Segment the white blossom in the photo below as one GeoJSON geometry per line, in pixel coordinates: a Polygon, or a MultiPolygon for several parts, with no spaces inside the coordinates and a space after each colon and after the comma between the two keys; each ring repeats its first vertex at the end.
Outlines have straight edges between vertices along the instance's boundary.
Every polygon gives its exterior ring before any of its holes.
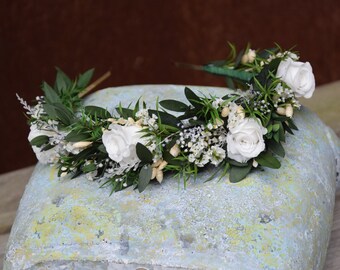
{"type": "Polygon", "coordinates": [[[258,119],[250,118],[246,118],[238,122],[236,126],[230,129],[227,135],[227,151],[228,157],[242,163],[246,162],[250,159],[258,156],[265,149],[265,145],[263,137],[267,132],[266,128],[263,127],[258,119]]]}

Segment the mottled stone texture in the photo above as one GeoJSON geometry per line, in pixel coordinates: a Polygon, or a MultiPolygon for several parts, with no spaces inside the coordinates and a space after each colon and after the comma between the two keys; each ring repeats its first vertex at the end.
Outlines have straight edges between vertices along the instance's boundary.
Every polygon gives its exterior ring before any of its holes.
{"type": "MultiPolygon", "coordinates": [[[[200,269],[322,269],[332,224],[336,176],[336,161],[340,140],[315,115],[303,107],[296,115],[295,119],[299,129],[294,136],[288,135],[285,146],[287,154],[282,161],[282,168],[278,170],[267,169],[250,174],[244,181],[236,184],[229,183],[228,178],[202,183],[215,169],[200,174],[196,181],[191,181],[185,190],[173,177],[166,178],[161,185],[157,184],[151,185],[141,194],[131,188],[109,196],[110,189],[99,189],[98,182],[91,182],[82,177],[72,180],[67,179],[61,180],[56,176],[56,169],[38,164],[27,187],[19,208],[17,217],[10,236],[4,269],[44,269],[48,268],[73,269],[140,269],[200,269]]],[[[126,104],[142,95],[147,102],[154,102],[157,96],[164,98],[183,98],[183,86],[136,86],[106,89],[89,97],[87,103],[107,107],[111,110],[120,101],[126,104]]],[[[222,96],[226,92],[225,88],[199,88],[222,96]]]]}

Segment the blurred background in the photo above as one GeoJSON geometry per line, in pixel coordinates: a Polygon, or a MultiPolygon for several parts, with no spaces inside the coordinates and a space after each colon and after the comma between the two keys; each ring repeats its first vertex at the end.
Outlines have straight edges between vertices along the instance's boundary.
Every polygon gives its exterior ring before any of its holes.
{"type": "Polygon", "coordinates": [[[94,80],[109,70],[113,73],[100,87],[140,84],[181,84],[225,86],[223,78],[188,69],[175,67],[174,62],[201,64],[214,60],[227,58],[228,52],[227,40],[233,42],[240,48],[251,42],[253,48],[270,48],[275,42],[288,49],[295,45],[300,52],[303,61],[310,61],[314,69],[317,84],[321,85],[340,79],[340,2],[335,0],[285,1],[243,0],[210,1],[204,0],[174,0],[168,1],[140,0],[91,1],[87,0],[24,1],[0,0],[0,84],[1,88],[0,111],[1,136],[0,173],[2,173],[34,164],[36,160],[27,140],[29,130],[21,106],[14,95],[17,93],[29,102],[41,94],[40,85],[42,80],[53,83],[55,76],[55,66],[59,67],[72,77],[92,67],[96,69],[94,80]]]}

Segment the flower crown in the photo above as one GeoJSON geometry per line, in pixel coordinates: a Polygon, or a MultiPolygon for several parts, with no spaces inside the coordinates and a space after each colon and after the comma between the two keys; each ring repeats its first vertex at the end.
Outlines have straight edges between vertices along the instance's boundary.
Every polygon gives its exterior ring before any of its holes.
{"type": "Polygon", "coordinates": [[[30,131],[28,138],[39,161],[45,164],[57,164],[59,177],[69,176],[73,178],[83,174],[90,180],[103,180],[102,186],[110,185],[113,193],[134,185],[141,193],[153,179],[162,182],[164,173],[174,173],[185,183],[193,176],[210,166],[217,166],[215,172],[207,181],[213,179],[218,173],[220,179],[228,173],[230,182],[238,182],[247,176],[253,169],[261,167],[280,168],[280,162],[277,156],[284,157],[285,153],[282,143],[285,139],[286,132],[292,134],[297,128],[292,119],[294,109],[300,109],[298,97],[310,98],[315,88],[315,82],[311,64],[297,61],[299,55],[290,51],[284,51],[278,47],[260,51],[253,50],[248,47],[237,55],[235,46],[231,45],[231,52],[227,60],[213,62],[204,66],[194,67],[211,73],[226,76],[229,88],[235,89],[235,92],[221,97],[198,94],[186,87],[184,91],[187,102],[172,100],[156,101],[156,109],[152,109],[138,99],[133,107],[118,106],[115,114],[97,106],[82,106],[82,98],[100,82],[106,78],[108,74],[88,86],[94,70],[89,70],[73,81],[58,68],[54,88],[45,82],[41,85],[45,95],[36,97],[35,106],[29,106],[22,98],[18,97],[24,108],[29,119],[30,131]],[[173,114],[168,111],[177,112],[173,114]]]}

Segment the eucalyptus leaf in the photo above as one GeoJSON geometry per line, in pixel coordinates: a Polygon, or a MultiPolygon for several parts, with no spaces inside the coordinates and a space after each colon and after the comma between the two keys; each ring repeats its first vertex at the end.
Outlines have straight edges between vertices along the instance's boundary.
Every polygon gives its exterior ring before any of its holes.
{"type": "Polygon", "coordinates": [[[140,143],[137,143],[136,148],[136,152],[138,157],[143,163],[148,164],[152,163],[153,159],[153,155],[152,154],[147,147],[140,143]]]}
{"type": "Polygon", "coordinates": [[[55,107],[55,111],[58,119],[66,126],[68,126],[72,124],[74,120],[74,114],[65,106],[59,103],[52,105],[55,107]]]}
{"type": "Polygon", "coordinates": [[[47,144],[46,146],[45,144],[45,146],[41,148],[41,152],[50,150],[51,149],[55,147],[56,145],[47,144]]]}
{"type": "Polygon", "coordinates": [[[274,141],[276,140],[271,140],[267,142],[267,145],[270,150],[274,153],[281,157],[284,157],[285,155],[285,151],[281,143],[279,142],[274,141]]]}
{"type": "Polygon", "coordinates": [[[65,140],[69,142],[73,142],[86,141],[90,139],[90,135],[86,133],[80,133],[77,131],[72,131],[66,135],[65,140]]]}
{"type": "Polygon", "coordinates": [[[274,156],[267,152],[264,152],[254,159],[262,166],[276,169],[280,168],[281,164],[279,160],[274,157],[274,156]]]}
{"type": "Polygon", "coordinates": [[[187,99],[195,108],[199,109],[203,107],[203,105],[199,103],[201,100],[201,98],[196,95],[190,88],[186,87],[185,88],[185,95],[187,99]]]}
{"type": "Polygon", "coordinates": [[[40,147],[45,144],[49,142],[49,137],[45,135],[41,135],[39,136],[38,136],[32,139],[30,142],[31,145],[34,146],[40,147]]]}
{"type": "Polygon", "coordinates": [[[130,117],[133,118],[134,118],[134,111],[131,109],[127,108],[123,108],[120,106],[116,108],[117,113],[118,113],[121,117],[126,119],[130,117]]]}
{"type": "Polygon", "coordinates": [[[241,163],[236,161],[232,159],[228,159],[228,163],[234,166],[241,167],[246,167],[250,164],[246,163],[241,163]]]}
{"type": "Polygon", "coordinates": [[[105,148],[104,144],[102,144],[98,146],[98,150],[103,153],[106,154],[107,154],[106,148],[105,148]]]}
{"type": "Polygon", "coordinates": [[[138,188],[139,192],[143,192],[149,183],[151,179],[152,173],[152,169],[151,165],[145,165],[145,166],[141,168],[139,175],[138,188]]]}
{"type": "Polygon", "coordinates": [[[178,128],[178,125],[180,122],[176,117],[168,113],[160,111],[154,110],[149,109],[148,112],[151,117],[153,113],[154,114],[160,118],[162,124],[163,124],[178,128]]]}
{"type": "Polygon", "coordinates": [[[246,164],[248,165],[244,167],[232,166],[231,167],[229,177],[230,182],[235,183],[240,181],[246,177],[249,173],[252,167],[252,165],[250,164],[246,164]]]}
{"type": "Polygon", "coordinates": [[[160,105],[166,109],[173,111],[180,112],[184,112],[188,109],[188,105],[185,104],[185,103],[175,100],[163,100],[159,102],[160,105]]]}
{"type": "Polygon", "coordinates": [[[86,114],[96,117],[104,119],[111,118],[111,114],[105,109],[97,106],[86,106],[84,109],[86,114]]]}
{"type": "Polygon", "coordinates": [[[44,111],[46,112],[50,119],[57,119],[57,114],[54,106],[50,104],[46,103],[47,104],[43,104],[44,111]]]}
{"type": "MultiPolygon", "coordinates": [[[[275,124],[272,126],[272,130],[275,132],[277,132],[279,130],[280,126],[280,124],[275,124]]],[[[268,132],[269,132],[269,131],[268,130],[268,132]]]]}

